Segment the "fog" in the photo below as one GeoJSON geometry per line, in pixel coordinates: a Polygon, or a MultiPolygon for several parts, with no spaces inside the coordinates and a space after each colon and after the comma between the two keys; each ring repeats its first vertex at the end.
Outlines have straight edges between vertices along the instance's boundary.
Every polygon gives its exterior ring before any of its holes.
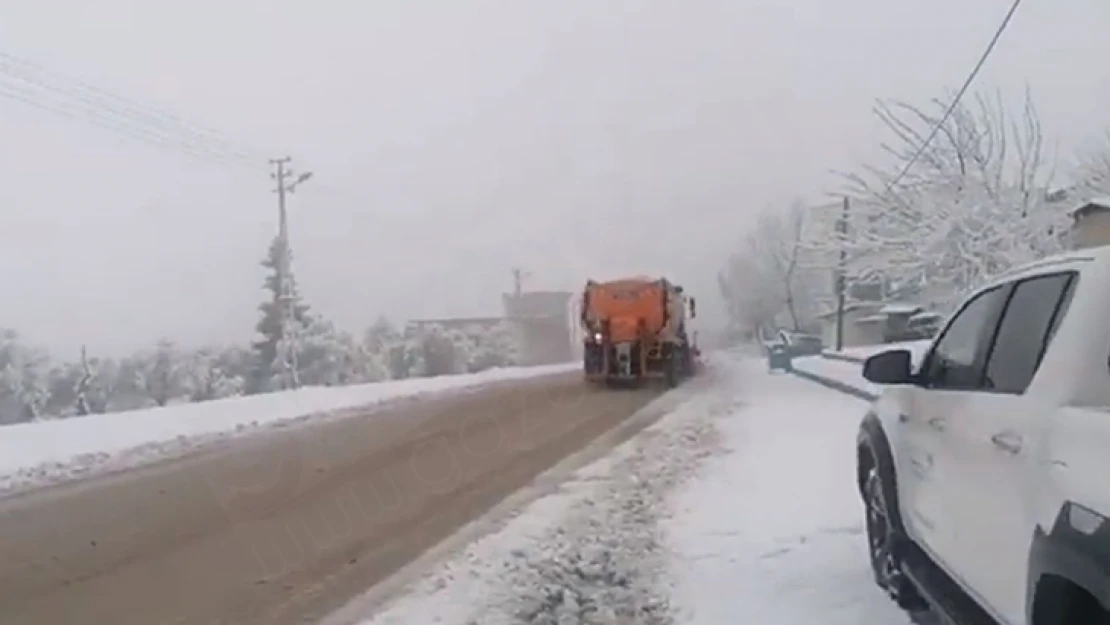
{"type": "MultiPolygon", "coordinates": [[[[361,2],[78,0],[5,0],[0,6],[0,50],[218,130],[258,158],[258,167],[194,158],[0,96],[0,278],[5,286],[0,324],[67,356],[83,343],[102,353],[123,353],[165,336],[185,344],[243,342],[249,339],[262,297],[260,260],[276,230],[276,207],[264,159],[290,155],[295,169],[315,173],[289,201],[297,278],[309,305],[347,329],[358,330],[382,314],[396,318],[499,314],[499,294],[512,288],[512,267],[528,270],[525,288],[579,288],[586,278],[648,273],[671,276],[701,298],[707,323],[717,320],[715,273],[755,209],[800,198],[820,202],[838,183],[829,170],[850,168],[876,155],[881,134],[868,109],[878,96],[921,101],[959,85],[1005,11],[1004,4],[980,0],[886,1],[617,0],[361,2]]],[[[1105,0],[1065,0],[1024,6],[981,76],[979,85],[1015,92],[1030,84],[1049,137],[1064,155],[1106,127],[1110,82],[1096,80],[1110,47],[1100,28],[1110,17],[1105,0]]]]}

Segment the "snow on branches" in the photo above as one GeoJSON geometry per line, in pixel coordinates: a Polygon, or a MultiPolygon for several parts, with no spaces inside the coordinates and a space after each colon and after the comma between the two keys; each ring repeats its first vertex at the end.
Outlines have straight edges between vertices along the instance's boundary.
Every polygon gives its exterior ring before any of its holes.
{"type": "Polygon", "coordinates": [[[874,111],[892,138],[881,146],[889,160],[887,165],[865,167],[863,173],[845,175],[853,201],[846,236],[810,242],[815,246],[843,247],[848,255],[849,281],[882,282],[894,290],[907,289],[922,297],[948,299],[1014,265],[1061,250],[1069,221],[1065,211],[1047,200],[1053,165],[1046,160],[1039,118],[1027,93],[1018,115],[1010,116],[1000,97],[977,96],[971,103],[959,103],[944,124],[940,124],[947,102],[937,99],[922,109],[903,102],[879,102],[874,111]],[[901,179],[896,179],[923,144],[930,130],[940,123],[939,132],[901,179]]]}

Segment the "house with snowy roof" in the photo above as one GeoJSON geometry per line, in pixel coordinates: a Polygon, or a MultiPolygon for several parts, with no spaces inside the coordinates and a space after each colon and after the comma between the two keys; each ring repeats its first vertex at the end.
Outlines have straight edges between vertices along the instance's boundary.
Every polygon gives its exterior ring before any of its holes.
{"type": "Polygon", "coordinates": [[[1072,222],[1071,243],[1073,248],[1082,249],[1110,244],[1110,197],[1090,199],[1071,211],[1072,222]]]}

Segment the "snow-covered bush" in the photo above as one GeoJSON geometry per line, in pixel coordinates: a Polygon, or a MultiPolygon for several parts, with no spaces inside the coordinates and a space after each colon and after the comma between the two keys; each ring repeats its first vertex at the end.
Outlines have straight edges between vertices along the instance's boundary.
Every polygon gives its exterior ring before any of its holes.
{"type": "MultiPolygon", "coordinates": [[[[251,381],[258,372],[259,344],[186,350],[165,339],[153,347],[119,360],[90,356],[83,348],[79,359],[73,362],[51,363],[45,351],[25,345],[14,331],[0,330],[0,424],[55,417],[61,418],[168,405],[179,402],[204,402],[249,393],[251,381]]],[[[308,325],[298,336],[298,374],[302,385],[334,386],[459,373],[514,364],[517,347],[507,326],[476,327],[448,331],[441,327],[410,327],[400,334],[386,319],[379,319],[358,339],[316,315],[304,315],[308,325]]],[[[271,382],[268,391],[281,390],[280,385],[271,382]]]]}
{"type": "Polygon", "coordinates": [[[203,348],[190,355],[185,366],[186,385],[190,400],[194,402],[207,401],[237,396],[244,392],[246,380],[238,358],[238,354],[230,351],[211,348],[203,348]]]}

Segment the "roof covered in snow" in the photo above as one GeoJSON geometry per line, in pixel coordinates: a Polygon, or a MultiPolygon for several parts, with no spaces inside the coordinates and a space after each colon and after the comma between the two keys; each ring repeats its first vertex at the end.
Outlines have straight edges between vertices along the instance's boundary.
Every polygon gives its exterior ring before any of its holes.
{"type": "Polygon", "coordinates": [[[863,324],[878,323],[885,322],[887,319],[886,315],[877,314],[859,318],[854,321],[854,323],[859,324],[863,324]]]}
{"type": "MultiPolygon", "coordinates": [[[[864,310],[869,311],[876,311],[883,305],[878,302],[865,302],[857,301],[845,303],[844,312],[854,312],[864,310]]],[[[818,314],[816,318],[823,319],[834,317],[837,313],[836,307],[818,314]]]]}
{"type": "Polygon", "coordinates": [[[1089,199],[1078,206],[1071,211],[1071,215],[1075,218],[1079,218],[1090,213],[1099,212],[1110,211],[1110,197],[1101,197],[1089,199]]]}
{"type": "Polygon", "coordinates": [[[899,303],[892,303],[884,305],[877,313],[884,315],[911,315],[917,313],[922,310],[921,306],[915,304],[899,303]]]}

